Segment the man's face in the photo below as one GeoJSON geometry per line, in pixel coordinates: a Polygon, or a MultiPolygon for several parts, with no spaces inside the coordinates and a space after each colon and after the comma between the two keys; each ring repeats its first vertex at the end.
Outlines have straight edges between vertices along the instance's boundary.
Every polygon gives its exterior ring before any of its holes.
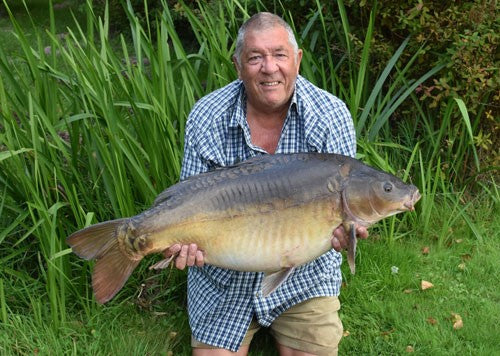
{"type": "Polygon", "coordinates": [[[240,65],[234,60],[239,78],[243,81],[247,93],[248,103],[259,110],[266,112],[286,109],[292,95],[302,56],[301,50],[295,55],[293,48],[289,42],[287,31],[282,26],[277,26],[271,29],[261,30],[248,30],[245,35],[240,65]]]}

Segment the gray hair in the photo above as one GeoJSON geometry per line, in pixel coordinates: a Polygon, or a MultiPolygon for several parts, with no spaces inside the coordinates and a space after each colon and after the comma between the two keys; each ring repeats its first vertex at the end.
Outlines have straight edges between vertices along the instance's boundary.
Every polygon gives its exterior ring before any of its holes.
{"type": "Polygon", "coordinates": [[[244,39],[245,35],[248,30],[262,30],[271,29],[278,26],[282,27],[287,31],[290,44],[293,48],[296,57],[298,53],[298,46],[292,29],[289,24],[280,17],[274,14],[267,12],[259,12],[250,17],[239,29],[237,37],[234,56],[238,64],[241,65],[241,57],[244,44],[244,39]]]}

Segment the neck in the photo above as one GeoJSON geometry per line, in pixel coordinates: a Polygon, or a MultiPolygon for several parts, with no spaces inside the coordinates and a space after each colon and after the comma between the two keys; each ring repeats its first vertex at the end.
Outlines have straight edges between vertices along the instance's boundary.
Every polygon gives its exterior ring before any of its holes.
{"type": "Polygon", "coordinates": [[[279,127],[281,129],[285,120],[288,110],[278,110],[270,112],[259,110],[255,110],[249,107],[247,110],[247,121],[257,125],[264,129],[271,129],[279,127]]]}
{"type": "Polygon", "coordinates": [[[251,100],[247,100],[246,107],[247,115],[262,118],[266,120],[270,119],[270,121],[274,121],[277,118],[282,118],[286,117],[291,98],[286,104],[278,107],[266,108],[259,104],[252,103],[251,100]]]}
{"type": "Polygon", "coordinates": [[[260,147],[269,153],[273,154],[276,150],[278,145],[285,119],[286,119],[287,110],[283,110],[272,112],[264,112],[252,109],[248,106],[247,111],[247,121],[250,129],[251,139],[253,144],[260,147]]]}

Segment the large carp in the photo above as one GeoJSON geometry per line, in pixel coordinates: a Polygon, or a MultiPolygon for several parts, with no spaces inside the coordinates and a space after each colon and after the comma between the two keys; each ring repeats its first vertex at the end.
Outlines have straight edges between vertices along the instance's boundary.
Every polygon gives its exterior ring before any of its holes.
{"type": "MultiPolygon", "coordinates": [[[[335,154],[301,153],[297,154],[259,156],[227,168],[221,168],[189,178],[163,191],[156,199],[151,209],[133,217],[103,222],[73,233],[67,240],[74,253],[85,259],[97,259],[94,269],[92,283],[97,302],[104,303],[111,299],[122,287],[132,272],[145,255],[161,252],[173,244],[196,243],[204,253],[204,263],[235,270],[265,272],[262,288],[263,295],[268,295],[286,279],[295,267],[309,262],[332,248],[331,239],[333,230],[342,223],[350,235],[348,260],[353,273],[356,240],[353,226],[368,226],[381,219],[403,211],[412,210],[420,195],[416,186],[406,184],[394,176],[374,169],[352,158],[335,154]]],[[[165,261],[160,261],[154,267],[165,267],[165,261]]]]}

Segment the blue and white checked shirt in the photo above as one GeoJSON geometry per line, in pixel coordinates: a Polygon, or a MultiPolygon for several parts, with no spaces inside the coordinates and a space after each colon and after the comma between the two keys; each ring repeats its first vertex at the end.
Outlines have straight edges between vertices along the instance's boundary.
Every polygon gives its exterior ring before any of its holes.
{"type": "MultiPolygon", "coordinates": [[[[198,341],[237,352],[254,315],[261,326],[267,327],[284,311],[294,305],[310,298],[322,296],[336,296],[340,293],[341,277],[340,268],[342,257],[333,249],[311,262],[297,268],[278,289],[265,298],[260,293],[263,273],[233,271],[206,265],[202,268],[190,267],[188,275],[188,306],[190,325],[193,336],[198,341]]],[[[224,87],[207,95],[196,103],[188,118],[186,126],[185,147],[181,179],[210,170],[215,167],[231,165],[257,155],[266,154],[264,150],[252,144],[249,127],[246,120],[246,95],[242,81],[237,80],[224,87]]],[[[317,152],[327,152],[355,156],[356,144],[352,119],[348,110],[343,102],[329,93],[318,88],[302,77],[298,75],[293,96],[277,148],[276,153],[317,152]]]]}

